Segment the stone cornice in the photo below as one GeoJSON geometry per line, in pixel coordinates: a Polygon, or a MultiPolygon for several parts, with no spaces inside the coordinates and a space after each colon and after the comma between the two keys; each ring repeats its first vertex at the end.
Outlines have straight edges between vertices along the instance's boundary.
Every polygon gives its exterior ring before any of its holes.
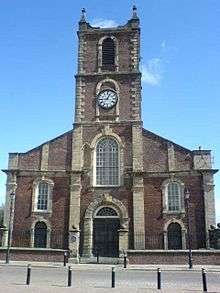
{"type": "Polygon", "coordinates": [[[73,128],[76,127],[81,126],[92,127],[96,126],[99,127],[105,125],[109,125],[122,126],[127,125],[129,126],[134,125],[138,125],[142,126],[143,122],[140,120],[124,120],[122,121],[100,121],[86,122],[82,122],[76,123],[78,122],[73,123],[73,128]]]}
{"type": "Polygon", "coordinates": [[[4,169],[5,170],[1,170],[8,175],[16,172],[16,175],[23,176],[37,176],[41,175],[57,177],[67,177],[68,175],[68,171],[66,170],[46,170],[48,171],[42,170],[44,171],[39,170],[23,169],[4,169]]]}
{"type": "Polygon", "coordinates": [[[155,172],[143,171],[143,175],[146,177],[168,177],[177,175],[180,176],[200,176],[207,173],[207,172],[210,173],[214,174],[219,171],[215,169],[208,169],[206,170],[183,170],[173,171],[155,172]]]}
{"type": "Polygon", "coordinates": [[[106,76],[121,76],[136,75],[141,76],[141,72],[139,71],[133,71],[127,72],[117,71],[119,72],[113,71],[105,71],[101,72],[96,72],[86,73],[82,73],[75,75],[76,80],[79,77],[88,77],[103,76],[101,77],[106,76]]]}
{"type": "Polygon", "coordinates": [[[88,23],[85,24],[89,27],[85,30],[78,30],[77,33],[78,36],[83,35],[92,35],[97,34],[95,35],[112,34],[127,34],[128,32],[133,33],[135,30],[139,32],[140,31],[140,27],[138,27],[134,28],[129,25],[129,23],[126,24],[121,26],[109,28],[92,27],[89,23],[88,23]]]}

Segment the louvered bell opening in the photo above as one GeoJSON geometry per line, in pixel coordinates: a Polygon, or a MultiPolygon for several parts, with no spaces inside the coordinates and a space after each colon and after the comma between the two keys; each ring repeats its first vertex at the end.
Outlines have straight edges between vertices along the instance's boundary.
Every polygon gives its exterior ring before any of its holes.
{"type": "Polygon", "coordinates": [[[108,38],[104,40],[102,46],[102,65],[107,66],[105,65],[109,66],[114,65],[115,57],[115,48],[113,40],[110,38],[108,38]]]}

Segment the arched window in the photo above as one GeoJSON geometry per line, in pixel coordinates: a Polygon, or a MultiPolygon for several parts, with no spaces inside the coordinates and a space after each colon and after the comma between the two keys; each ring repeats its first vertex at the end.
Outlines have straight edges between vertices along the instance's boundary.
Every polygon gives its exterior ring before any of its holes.
{"type": "Polygon", "coordinates": [[[48,208],[48,204],[49,188],[49,184],[45,181],[40,181],[38,185],[37,194],[37,210],[47,210],[48,208]]]}
{"type": "Polygon", "coordinates": [[[96,214],[96,218],[97,216],[100,217],[118,217],[118,214],[117,213],[113,208],[109,207],[102,207],[96,214]]]}
{"type": "Polygon", "coordinates": [[[167,203],[168,211],[171,211],[176,212],[181,210],[181,187],[179,183],[177,182],[170,182],[169,184],[168,182],[166,193],[167,199],[167,203]]]}
{"type": "Polygon", "coordinates": [[[115,63],[115,45],[113,39],[109,37],[109,38],[104,39],[104,41],[102,43],[102,65],[114,65],[115,63]]]}
{"type": "Polygon", "coordinates": [[[47,225],[43,222],[38,222],[35,224],[34,233],[34,247],[42,248],[46,248],[47,246],[47,225]]]}
{"type": "Polygon", "coordinates": [[[168,227],[168,231],[167,229],[168,235],[168,249],[182,249],[182,233],[181,226],[177,223],[171,223],[168,227]]]}
{"type": "Polygon", "coordinates": [[[113,186],[119,184],[119,159],[118,148],[118,144],[114,139],[106,138],[99,141],[96,148],[96,185],[109,185],[113,186]]]}

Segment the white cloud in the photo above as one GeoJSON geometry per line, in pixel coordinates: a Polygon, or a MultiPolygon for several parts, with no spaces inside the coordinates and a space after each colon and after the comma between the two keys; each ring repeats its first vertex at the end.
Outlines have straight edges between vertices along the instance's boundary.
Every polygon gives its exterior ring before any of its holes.
{"type": "Polygon", "coordinates": [[[161,59],[159,58],[153,58],[148,61],[147,64],[142,64],[141,68],[142,72],[142,81],[152,86],[156,86],[159,85],[162,77],[162,68],[161,59]]]}
{"type": "Polygon", "coordinates": [[[161,43],[161,48],[164,49],[167,47],[166,41],[164,39],[161,43]]]}
{"type": "Polygon", "coordinates": [[[95,27],[107,28],[116,27],[119,25],[113,20],[107,19],[97,18],[95,19],[91,22],[91,24],[94,28],[95,27]]]}

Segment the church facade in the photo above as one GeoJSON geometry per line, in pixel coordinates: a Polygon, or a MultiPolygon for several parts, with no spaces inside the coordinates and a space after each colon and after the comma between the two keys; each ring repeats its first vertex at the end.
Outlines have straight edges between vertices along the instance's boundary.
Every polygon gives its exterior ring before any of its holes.
{"type": "Polygon", "coordinates": [[[98,252],[100,256],[119,257],[127,250],[164,249],[186,249],[191,239],[192,249],[209,248],[208,230],[210,226],[215,224],[215,211],[213,175],[216,171],[212,167],[210,150],[190,150],[144,129],[141,114],[141,74],[139,66],[140,56],[140,27],[136,9],[134,6],[132,16],[126,25],[113,28],[101,28],[93,27],[86,21],[84,9],[79,24],[78,37],[79,41],[78,54],[78,70],[76,75],[75,114],[73,129],[25,153],[10,153],[7,173],[7,183],[5,225],[8,226],[10,214],[10,193],[15,191],[15,200],[13,208],[12,246],[18,247],[55,248],[68,249],[72,258],[78,258],[79,256],[92,257],[98,252]],[[191,193],[187,209],[185,195],[187,190],[191,193]],[[188,234],[189,223],[191,228],[188,234]]]}

